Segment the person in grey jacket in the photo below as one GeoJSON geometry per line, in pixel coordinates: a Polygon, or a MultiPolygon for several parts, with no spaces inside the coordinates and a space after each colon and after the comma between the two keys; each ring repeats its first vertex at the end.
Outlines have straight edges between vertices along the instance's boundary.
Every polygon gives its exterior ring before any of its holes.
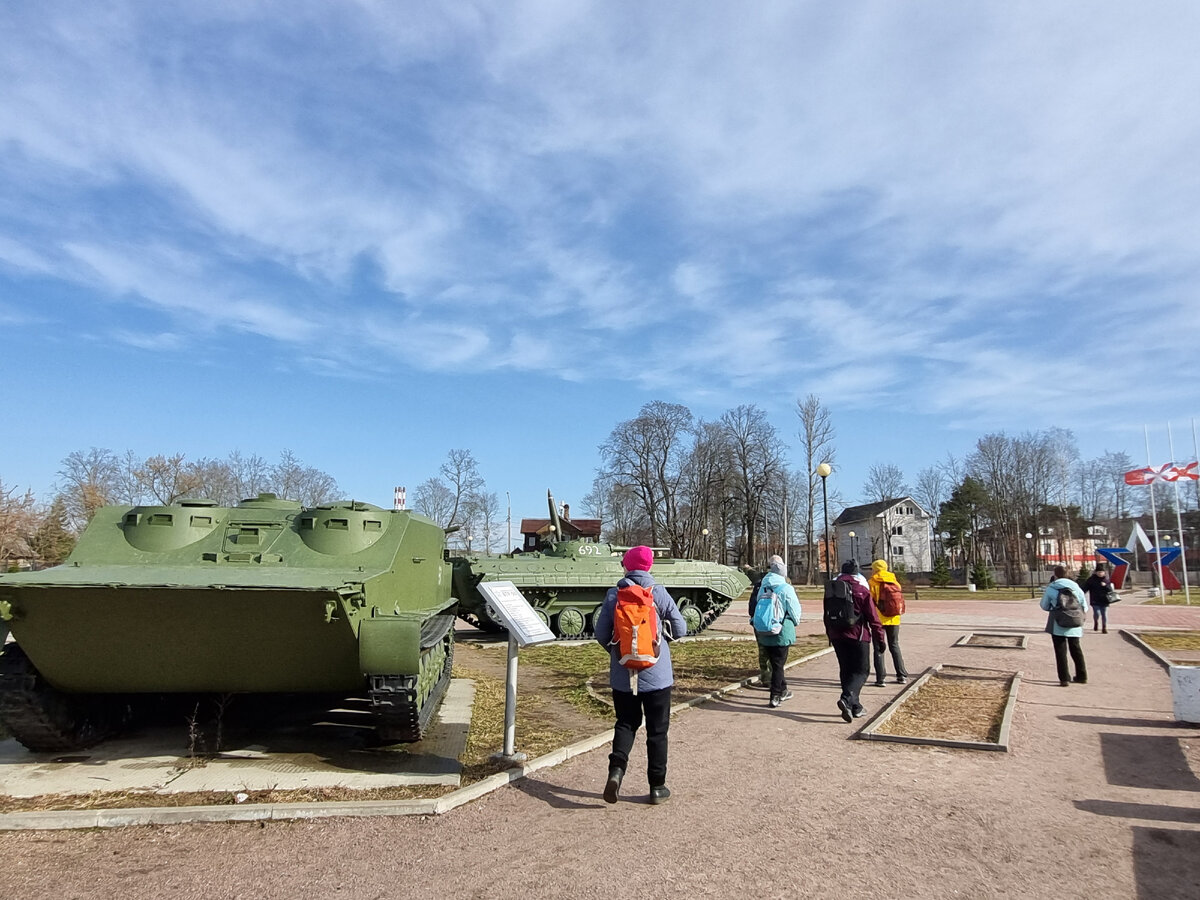
{"type": "Polygon", "coordinates": [[[1062,565],[1053,568],[1054,579],[1046,587],[1039,605],[1049,613],[1046,629],[1052,636],[1058,677],[1062,687],[1068,687],[1071,681],[1067,658],[1068,649],[1075,668],[1074,682],[1084,684],[1088,681],[1085,660],[1081,645],[1082,626],[1065,627],[1057,623],[1052,611],[1056,605],[1060,589],[1068,589],[1075,595],[1085,615],[1088,609],[1088,602],[1084,593],[1075,580],[1068,577],[1062,565]]]}
{"type": "Polygon", "coordinates": [[[801,618],[801,607],[794,589],[786,580],[786,565],[780,556],[773,554],[770,558],[768,571],[761,581],[759,592],[767,588],[773,591],[780,600],[783,610],[783,620],[781,630],[776,634],[756,631],[756,639],[760,647],[766,651],[770,667],[770,695],[769,706],[776,707],[794,695],[787,688],[785,669],[790,647],[796,640],[795,629],[801,618]]]}
{"type": "Polygon", "coordinates": [[[669,726],[672,686],[674,682],[669,640],[686,635],[687,626],[673,598],[649,573],[653,563],[653,551],[647,546],[636,546],[626,552],[622,561],[626,574],[615,587],[609,589],[595,620],[595,640],[610,652],[610,676],[616,719],[608,776],[604,790],[604,800],[609,803],[616,803],[636,733],[645,717],[650,803],[664,803],[671,795],[666,783],[669,726]],[[632,692],[629,671],[619,663],[618,648],[612,643],[614,634],[614,613],[619,588],[632,583],[651,589],[663,637],[659,642],[659,657],[653,665],[637,673],[637,694],[632,692]]]}

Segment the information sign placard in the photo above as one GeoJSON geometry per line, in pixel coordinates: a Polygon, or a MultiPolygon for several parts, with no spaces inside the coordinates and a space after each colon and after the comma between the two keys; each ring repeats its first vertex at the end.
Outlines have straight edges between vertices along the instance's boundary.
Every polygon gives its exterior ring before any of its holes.
{"type": "Polygon", "coordinates": [[[511,581],[499,581],[497,582],[481,582],[477,587],[485,596],[491,608],[507,628],[510,636],[522,647],[554,641],[555,635],[538,615],[526,599],[511,581]]]}

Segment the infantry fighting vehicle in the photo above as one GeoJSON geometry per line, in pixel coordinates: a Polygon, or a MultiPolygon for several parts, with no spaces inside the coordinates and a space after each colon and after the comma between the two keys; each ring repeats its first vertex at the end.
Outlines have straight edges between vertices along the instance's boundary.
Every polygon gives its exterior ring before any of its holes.
{"type": "Polygon", "coordinates": [[[0,720],[23,745],[37,751],[73,750],[94,744],[121,728],[137,695],[209,693],[342,693],[368,696],[379,737],[387,742],[419,741],[449,682],[453,650],[454,603],[443,529],[423,516],[357,502],[339,502],[311,508],[264,493],[229,509],[204,500],[173,505],[100,508],[63,565],[42,571],[0,575],[0,614],[14,637],[0,655],[0,720]]]}
{"type": "MultiPolygon", "coordinates": [[[[460,598],[458,616],[483,631],[501,631],[504,627],[489,611],[486,600],[476,586],[483,581],[512,581],[538,614],[560,639],[586,638],[594,629],[594,617],[609,590],[624,574],[621,558],[627,548],[593,541],[555,539],[565,533],[553,496],[548,491],[551,537],[541,550],[492,556],[462,555],[453,557],[455,594],[460,598]]],[[[666,551],[656,550],[651,575],[671,593],[688,625],[688,634],[698,633],[710,625],[751,583],[739,570],[710,562],[671,558],[666,551]]]]}

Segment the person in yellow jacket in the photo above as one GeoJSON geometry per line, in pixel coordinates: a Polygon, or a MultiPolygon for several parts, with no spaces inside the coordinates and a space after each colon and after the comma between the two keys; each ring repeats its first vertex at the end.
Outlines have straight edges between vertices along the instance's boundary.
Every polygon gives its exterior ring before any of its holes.
{"type": "MultiPolygon", "coordinates": [[[[890,650],[896,674],[895,679],[897,684],[905,684],[908,677],[899,642],[899,630],[901,619],[899,614],[888,616],[879,608],[879,617],[886,635],[887,646],[890,650]]],[[[887,562],[881,558],[872,562],[872,573],[868,580],[872,599],[878,608],[883,584],[895,585],[895,590],[899,591],[899,583],[894,573],[889,570],[887,562]]],[[[883,645],[877,642],[873,646],[873,664],[876,678],[875,686],[886,686],[886,671],[883,645]]]]}

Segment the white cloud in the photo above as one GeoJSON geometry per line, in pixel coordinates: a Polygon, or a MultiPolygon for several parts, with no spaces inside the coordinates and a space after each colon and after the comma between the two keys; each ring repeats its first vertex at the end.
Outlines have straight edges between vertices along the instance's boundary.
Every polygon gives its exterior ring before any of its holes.
{"type": "Polygon", "coordinates": [[[1188,3],[1093,4],[1088,17],[1035,2],[910,6],[579,4],[536,2],[417,9],[400,18],[391,4],[361,0],[357,4],[273,3],[7,11],[0,22],[23,37],[0,47],[0,72],[11,86],[0,105],[0,149],[28,173],[0,205],[0,259],[11,269],[59,278],[132,319],[114,333],[147,347],[232,331],[255,334],[321,361],[364,346],[372,356],[344,364],[368,378],[395,364],[441,373],[463,369],[541,371],[560,379],[584,379],[594,365],[647,391],[739,402],[747,394],[819,394],[859,408],[883,398],[900,408],[1019,421],[1031,409],[1044,418],[1153,370],[1151,354],[1126,354],[1127,372],[1044,361],[1094,334],[1166,346],[1192,378],[1200,207],[1199,120],[1189,113],[1200,90],[1200,59],[1191,51],[1200,9],[1188,3]],[[133,321],[148,308],[168,319],[149,328],[133,321]]]}

